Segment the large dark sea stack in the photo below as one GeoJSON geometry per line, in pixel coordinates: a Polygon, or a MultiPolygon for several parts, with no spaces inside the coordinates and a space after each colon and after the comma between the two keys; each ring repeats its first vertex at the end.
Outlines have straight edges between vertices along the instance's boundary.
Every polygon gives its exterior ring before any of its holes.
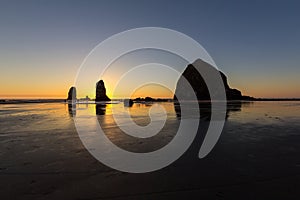
{"type": "Polygon", "coordinates": [[[67,99],[68,101],[75,100],[76,100],[76,87],[71,87],[69,90],[67,99]]]}
{"type": "MultiPolygon", "coordinates": [[[[203,78],[193,64],[189,64],[179,79],[177,83],[175,94],[184,93],[188,92],[189,91],[182,87],[184,87],[182,83],[183,76],[188,82],[189,82],[193,89],[196,95],[198,100],[211,100],[210,95],[206,84],[203,78]]],[[[242,100],[253,99],[253,98],[246,96],[242,96],[241,92],[239,90],[230,88],[227,81],[227,77],[223,73],[219,71],[209,64],[199,59],[195,61],[195,62],[199,68],[211,68],[211,70],[216,70],[216,72],[220,73],[224,86],[227,98],[227,100],[242,100]]],[[[184,96],[188,98],[190,94],[185,94],[184,96]]],[[[175,95],[174,96],[175,101],[177,99],[175,95]]],[[[215,91],[213,92],[217,92],[219,91],[215,91]]],[[[190,99],[185,99],[188,100],[190,99]]]]}
{"type": "Polygon", "coordinates": [[[106,94],[106,89],[104,83],[104,82],[105,81],[101,80],[97,82],[96,87],[96,97],[95,101],[111,101],[111,100],[106,94]]]}

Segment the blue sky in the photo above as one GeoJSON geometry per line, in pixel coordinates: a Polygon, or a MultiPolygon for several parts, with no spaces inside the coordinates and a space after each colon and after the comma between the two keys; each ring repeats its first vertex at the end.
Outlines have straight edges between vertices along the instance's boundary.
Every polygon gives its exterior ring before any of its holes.
{"type": "Polygon", "coordinates": [[[299,87],[300,83],[299,75],[300,69],[300,3],[295,1],[177,1],[48,1],[0,1],[0,66],[1,70],[0,79],[0,97],[64,97],[67,90],[73,83],[78,68],[85,57],[97,44],[112,35],[132,28],[152,26],[169,28],[182,32],[198,41],[210,54],[220,69],[228,76],[231,86],[240,89],[244,94],[259,97],[300,97],[299,87]]]}

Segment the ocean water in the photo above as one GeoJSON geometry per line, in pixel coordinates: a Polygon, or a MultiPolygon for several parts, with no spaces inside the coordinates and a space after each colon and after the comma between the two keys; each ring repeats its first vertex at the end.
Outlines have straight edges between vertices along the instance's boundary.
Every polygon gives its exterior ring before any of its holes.
{"type": "Polygon", "coordinates": [[[135,104],[131,107],[124,107],[123,103],[102,105],[88,104],[78,104],[74,106],[62,103],[32,103],[0,104],[0,194],[7,199],[51,199],[55,198],[74,199],[93,199],[100,198],[139,199],[148,198],[163,199],[174,198],[181,199],[191,195],[199,197],[221,199],[240,197],[245,199],[284,197],[298,197],[300,182],[300,101],[258,101],[256,102],[230,102],[223,131],[219,140],[210,154],[203,159],[197,157],[209,121],[204,108],[199,123],[198,134],[191,146],[179,159],[169,166],[154,172],[142,174],[133,174],[117,171],[104,165],[92,156],[83,144],[79,138],[74,121],[79,116],[86,117],[85,126],[89,129],[94,129],[94,122],[89,122],[91,117],[95,117],[110,140],[119,147],[132,152],[141,153],[154,151],[163,147],[173,140],[182,119],[171,102],[152,104],[135,104]],[[151,123],[151,114],[154,121],[161,122],[166,117],[162,130],[152,137],[144,138],[136,138],[124,133],[120,127],[130,126],[126,113],[130,114],[131,118],[137,125],[145,127],[151,123]],[[118,125],[113,117],[114,111],[119,117],[118,125]]]}

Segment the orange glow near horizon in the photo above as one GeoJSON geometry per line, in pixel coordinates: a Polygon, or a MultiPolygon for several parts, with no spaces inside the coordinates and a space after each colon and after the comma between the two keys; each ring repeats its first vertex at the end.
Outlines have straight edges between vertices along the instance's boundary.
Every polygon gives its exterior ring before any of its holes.
{"type": "MultiPolygon", "coordinates": [[[[45,92],[44,88],[38,86],[31,88],[22,87],[20,92],[20,88],[12,87],[1,88],[0,95],[0,99],[56,99],[63,99],[67,98],[67,94],[69,89],[72,85],[63,87],[49,87],[45,92]]],[[[267,84],[261,85],[258,83],[254,83],[253,85],[249,86],[243,84],[240,86],[232,86],[230,87],[239,89],[242,93],[244,95],[252,96],[258,98],[299,98],[300,94],[294,92],[298,90],[296,85],[294,85],[286,88],[286,86],[277,84],[275,85],[267,84]]],[[[173,98],[173,91],[161,86],[157,85],[146,85],[134,91],[130,98],[145,97],[149,96],[155,98],[173,98]]],[[[107,95],[111,98],[122,98],[122,95],[112,96],[111,86],[106,83],[107,95]]],[[[95,98],[95,92],[82,92],[78,96],[78,98],[82,98],[88,95],[91,99],[95,98]]],[[[130,95],[128,96],[124,96],[124,98],[128,98],[130,95]]],[[[93,87],[91,91],[95,90],[93,87]]]]}
{"type": "Polygon", "coordinates": [[[39,86],[38,84],[35,86],[29,87],[25,85],[20,88],[14,87],[7,87],[3,89],[1,89],[0,94],[0,98],[7,99],[20,99],[25,98],[30,99],[43,98],[41,99],[48,98],[54,98],[63,99],[67,98],[67,94],[69,89],[68,87],[58,87],[60,86],[53,87],[39,86]]]}
{"type": "Polygon", "coordinates": [[[143,98],[147,97],[160,98],[173,98],[173,92],[170,90],[164,87],[159,85],[152,84],[150,85],[146,85],[139,88],[135,91],[133,93],[131,96],[131,98],[136,98],[140,97],[143,98]]]}
{"type": "MultiPolygon", "coordinates": [[[[70,87],[73,86],[72,81],[70,81],[62,86],[59,82],[53,83],[43,83],[39,84],[25,83],[22,85],[18,85],[17,83],[13,83],[9,85],[3,84],[7,87],[0,87],[0,99],[43,99],[52,98],[63,99],[67,98],[67,94],[70,87]]],[[[244,95],[252,96],[258,98],[300,98],[300,95],[297,84],[292,82],[287,82],[283,83],[279,81],[266,82],[265,80],[261,80],[251,81],[251,84],[245,84],[250,82],[249,79],[251,78],[242,79],[245,81],[234,81],[234,77],[228,77],[230,82],[230,87],[239,89],[242,93],[244,95]]],[[[145,97],[149,96],[155,98],[173,98],[173,91],[162,86],[156,85],[147,85],[142,87],[141,87],[134,91],[130,98],[145,97]]],[[[120,95],[112,96],[112,92],[113,86],[114,81],[106,79],[104,80],[107,91],[107,95],[111,98],[122,98],[122,94],[120,95]]],[[[80,93],[78,93],[78,98],[84,98],[87,94],[91,99],[95,98],[95,88],[90,88],[89,91],[83,91],[80,93]]],[[[124,99],[130,97],[130,93],[128,97],[123,95],[124,99]]]]}

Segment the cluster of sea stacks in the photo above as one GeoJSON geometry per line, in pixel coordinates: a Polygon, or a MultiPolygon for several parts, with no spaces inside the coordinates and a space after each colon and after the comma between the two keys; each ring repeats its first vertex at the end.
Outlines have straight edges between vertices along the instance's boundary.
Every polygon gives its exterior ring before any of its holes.
{"type": "MultiPolygon", "coordinates": [[[[227,78],[222,71],[218,71],[213,67],[209,64],[199,59],[192,64],[189,64],[179,79],[177,83],[175,92],[174,96],[174,100],[177,100],[176,94],[183,93],[187,101],[189,98],[189,94],[187,94],[187,90],[183,84],[183,79],[187,80],[193,89],[193,91],[196,95],[198,100],[209,100],[211,99],[209,91],[207,86],[203,78],[199,72],[200,70],[195,68],[214,70],[218,73],[220,73],[224,86],[227,100],[254,100],[255,98],[247,96],[243,96],[239,90],[230,88],[228,84],[227,78]]],[[[95,102],[104,101],[112,101],[106,94],[106,90],[103,79],[96,83],[96,95],[95,102]]],[[[76,87],[72,87],[69,89],[67,101],[77,101],[76,94],[76,87]]],[[[144,101],[151,99],[153,101],[159,101],[148,97],[144,101]]],[[[142,99],[135,99],[136,102],[142,99]]]]}
{"type": "MultiPolygon", "coordinates": [[[[95,101],[111,101],[111,100],[106,94],[106,89],[104,83],[104,82],[105,81],[101,80],[96,83],[96,96],[95,101]]],[[[69,89],[67,101],[76,101],[77,99],[76,92],[76,88],[74,87],[72,87],[69,89]]],[[[88,100],[88,97],[85,98],[88,100]]]]}

